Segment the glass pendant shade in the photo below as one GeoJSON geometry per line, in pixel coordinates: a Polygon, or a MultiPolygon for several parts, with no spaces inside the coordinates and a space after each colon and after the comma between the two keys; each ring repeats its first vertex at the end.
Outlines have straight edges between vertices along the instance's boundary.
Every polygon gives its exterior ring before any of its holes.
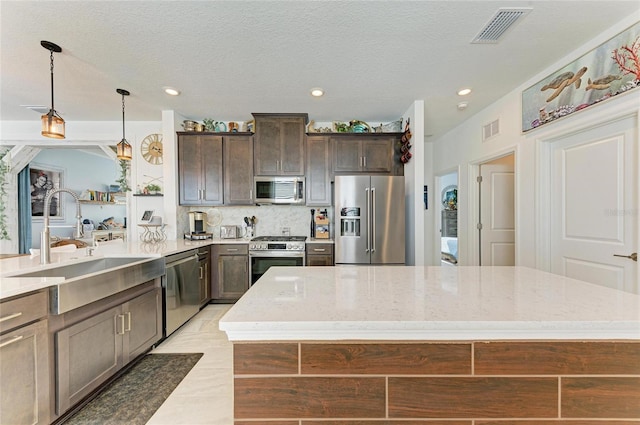
{"type": "Polygon", "coordinates": [[[48,113],[41,116],[42,126],[41,134],[46,137],[60,139],[65,139],[65,122],[55,110],[54,103],[54,53],[59,53],[63,50],[59,46],[52,42],[41,40],[41,46],[50,51],[50,68],[51,90],[51,107],[48,113]]]}
{"type": "Polygon", "coordinates": [[[120,160],[132,160],[132,149],[131,145],[127,142],[127,140],[123,138],[118,144],[117,143],[116,150],[117,158],[120,160]]]}
{"type": "Polygon", "coordinates": [[[41,134],[46,137],[60,139],[65,139],[65,121],[52,110],[47,114],[41,115],[42,127],[41,134]]]}

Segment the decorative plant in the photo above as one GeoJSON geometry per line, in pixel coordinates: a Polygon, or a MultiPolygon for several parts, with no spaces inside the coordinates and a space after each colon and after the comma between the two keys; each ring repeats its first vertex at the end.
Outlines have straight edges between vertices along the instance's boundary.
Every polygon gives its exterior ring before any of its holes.
{"type": "Polygon", "coordinates": [[[159,192],[161,191],[161,187],[159,185],[151,183],[151,184],[146,185],[146,188],[148,192],[159,192]]]}
{"type": "Polygon", "coordinates": [[[124,160],[119,160],[120,173],[119,177],[116,181],[120,186],[120,192],[127,192],[131,190],[129,185],[128,174],[130,167],[130,161],[124,160]]]}
{"type": "Polygon", "coordinates": [[[634,74],[636,80],[640,80],[640,36],[635,39],[631,46],[625,45],[621,46],[619,50],[614,48],[612,58],[623,73],[623,75],[628,74],[634,74]]]}
{"type": "Polygon", "coordinates": [[[0,153],[0,240],[11,240],[8,231],[6,219],[6,200],[7,190],[6,192],[7,177],[10,170],[10,165],[6,159],[10,149],[6,149],[0,153]]]}

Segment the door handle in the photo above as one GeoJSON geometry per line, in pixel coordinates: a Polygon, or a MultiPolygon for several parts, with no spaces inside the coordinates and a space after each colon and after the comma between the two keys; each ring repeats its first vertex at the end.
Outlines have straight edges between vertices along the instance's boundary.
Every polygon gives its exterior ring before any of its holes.
{"type": "Polygon", "coordinates": [[[376,249],[376,199],[375,188],[371,188],[371,193],[372,197],[371,204],[372,217],[371,224],[371,231],[372,237],[371,235],[372,245],[371,252],[374,253],[376,249]]]}
{"type": "Polygon", "coordinates": [[[638,255],[635,252],[629,255],[625,255],[613,254],[613,256],[627,258],[632,259],[632,260],[637,262],[638,255]]]}
{"type": "Polygon", "coordinates": [[[366,206],[367,210],[366,215],[368,223],[367,224],[367,243],[365,252],[370,252],[371,238],[371,205],[370,192],[369,188],[365,188],[366,194],[366,206]]]}
{"type": "Polygon", "coordinates": [[[125,314],[127,318],[127,325],[123,331],[130,332],[132,328],[131,325],[131,312],[128,312],[125,314]]]}

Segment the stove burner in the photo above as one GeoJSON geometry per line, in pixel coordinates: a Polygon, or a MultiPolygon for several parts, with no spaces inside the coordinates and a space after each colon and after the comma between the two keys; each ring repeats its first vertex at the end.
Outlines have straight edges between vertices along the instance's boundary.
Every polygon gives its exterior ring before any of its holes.
{"type": "Polygon", "coordinates": [[[251,241],[258,242],[303,242],[306,240],[306,236],[262,236],[258,237],[251,238],[251,241]]]}

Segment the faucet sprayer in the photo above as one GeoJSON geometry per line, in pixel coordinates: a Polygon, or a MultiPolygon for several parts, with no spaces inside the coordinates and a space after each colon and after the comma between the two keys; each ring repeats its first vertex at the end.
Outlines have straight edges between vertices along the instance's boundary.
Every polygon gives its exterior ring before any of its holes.
{"type": "Polygon", "coordinates": [[[41,235],[40,260],[41,264],[50,264],[50,237],[49,222],[50,206],[53,195],[64,192],[70,194],[75,199],[76,207],[76,230],[74,234],[74,238],[78,239],[84,236],[82,221],[80,200],[76,193],[68,189],[61,188],[59,189],[55,189],[48,192],[44,200],[43,223],[43,227],[41,235]]]}

